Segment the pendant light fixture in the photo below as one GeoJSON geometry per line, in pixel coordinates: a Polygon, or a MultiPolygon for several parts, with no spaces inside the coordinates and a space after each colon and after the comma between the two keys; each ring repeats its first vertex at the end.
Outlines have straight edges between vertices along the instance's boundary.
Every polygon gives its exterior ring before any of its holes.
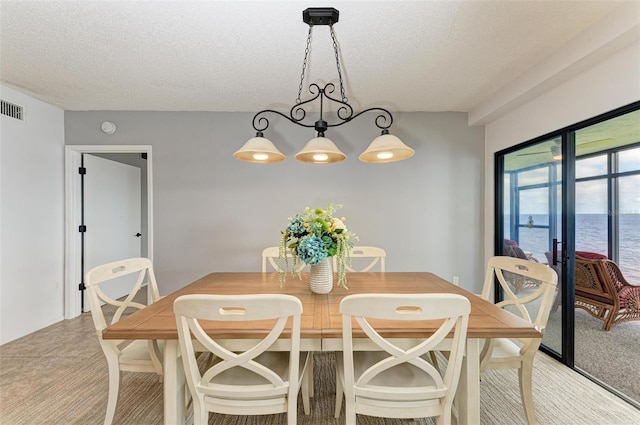
{"type": "Polygon", "coordinates": [[[339,20],[339,11],[334,8],[309,8],[303,11],[303,20],[309,27],[307,42],[297,98],[288,115],[274,110],[266,109],[255,114],[252,124],[257,136],[248,140],[234,155],[235,159],[255,163],[272,163],[284,161],[285,157],[263,133],[269,126],[268,114],[276,114],[299,126],[313,128],[317,134],[294,156],[299,161],[307,163],[324,164],[343,161],[347,157],[325,134],[328,128],[341,126],[366,113],[371,112],[378,113],[373,122],[382,132],[359,157],[360,161],[371,163],[382,163],[402,160],[413,156],[415,151],[406,145],[397,137],[388,133],[393,121],[392,114],[384,108],[374,107],[355,113],[347,98],[345,93],[338,51],[338,45],[333,26],[339,20]],[[332,40],[339,81],[340,99],[331,96],[337,87],[332,83],[328,83],[323,87],[313,83],[308,86],[312,97],[306,100],[301,99],[310,46],[312,30],[314,26],[328,26],[332,40]],[[306,121],[307,113],[306,108],[319,98],[319,118],[313,123],[306,121]],[[331,102],[337,106],[334,121],[330,123],[324,119],[325,101],[331,102]]]}

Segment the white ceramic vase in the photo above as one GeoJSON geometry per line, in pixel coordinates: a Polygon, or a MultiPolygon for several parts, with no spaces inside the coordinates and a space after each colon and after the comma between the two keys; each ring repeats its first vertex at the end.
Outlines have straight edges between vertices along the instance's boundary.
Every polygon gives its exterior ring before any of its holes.
{"type": "Polygon", "coordinates": [[[310,265],[310,279],[309,283],[311,291],[317,294],[327,294],[333,289],[333,275],[331,261],[329,257],[316,265],[310,265]]]}

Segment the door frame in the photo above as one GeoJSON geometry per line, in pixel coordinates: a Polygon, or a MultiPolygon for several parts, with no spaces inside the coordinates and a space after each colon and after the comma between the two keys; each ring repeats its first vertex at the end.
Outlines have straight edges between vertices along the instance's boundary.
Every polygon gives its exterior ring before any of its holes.
{"type": "Polygon", "coordinates": [[[65,145],[65,219],[64,288],[65,293],[64,300],[64,311],[65,319],[70,319],[81,315],[79,284],[83,281],[80,271],[80,258],[81,254],[79,226],[81,219],[81,186],[78,171],[81,165],[81,156],[84,152],[88,154],[101,153],[142,153],[147,155],[147,229],[141,229],[147,233],[147,246],[148,258],[153,261],[153,212],[152,147],[148,145],[65,145]]]}
{"type": "MultiPolygon", "coordinates": [[[[494,204],[494,224],[496,229],[494,243],[494,255],[506,255],[503,251],[504,231],[504,222],[503,205],[505,192],[512,189],[504,188],[503,177],[505,173],[504,157],[509,154],[560,137],[560,145],[562,154],[560,182],[561,188],[561,214],[557,216],[555,225],[561,228],[560,236],[562,256],[558,261],[561,271],[557,285],[561,290],[562,309],[561,314],[561,331],[560,352],[546,345],[543,339],[539,349],[573,369],[574,347],[574,311],[573,307],[575,298],[574,287],[575,226],[575,145],[573,136],[569,139],[566,135],[567,129],[562,129],[510,147],[494,153],[494,186],[496,193],[494,204]]],[[[546,186],[549,191],[549,198],[556,196],[552,193],[557,190],[557,182],[547,181],[546,186]]],[[[495,281],[494,296],[494,303],[502,301],[499,283],[495,281]]],[[[557,232],[551,232],[552,225],[550,225],[548,240],[549,244],[557,232]]],[[[512,205],[509,214],[513,215],[520,205],[512,205]]],[[[549,201],[549,216],[551,217],[553,202],[549,201]]],[[[515,219],[519,221],[519,213],[515,219]]],[[[549,245],[550,250],[554,249],[549,245]]]]}

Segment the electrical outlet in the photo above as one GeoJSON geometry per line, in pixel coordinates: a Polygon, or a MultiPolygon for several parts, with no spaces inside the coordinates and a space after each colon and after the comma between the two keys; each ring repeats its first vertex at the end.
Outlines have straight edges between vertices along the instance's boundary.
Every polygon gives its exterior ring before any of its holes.
{"type": "Polygon", "coordinates": [[[459,286],[459,277],[457,276],[453,276],[452,281],[453,284],[457,286],[459,286]]]}

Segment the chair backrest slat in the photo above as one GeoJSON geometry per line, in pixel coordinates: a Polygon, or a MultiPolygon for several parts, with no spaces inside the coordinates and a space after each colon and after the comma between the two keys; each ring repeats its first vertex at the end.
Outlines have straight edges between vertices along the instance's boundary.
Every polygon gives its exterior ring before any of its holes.
{"type": "MultiPolygon", "coordinates": [[[[341,302],[340,310],[343,315],[343,334],[345,383],[353,382],[353,391],[355,398],[364,397],[370,400],[364,404],[390,403],[387,406],[397,408],[402,405],[393,405],[394,402],[405,403],[410,402],[423,403],[428,400],[440,400],[443,406],[450,406],[453,398],[459,377],[470,311],[470,302],[465,296],[454,294],[358,294],[345,297],[341,302]],[[377,328],[381,321],[442,321],[438,330],[430,336],[422,338],[413,338],[409,341],[397,341],[384,338],[381,333],[384,328],[377,328]],[[352,318],[370,339],[385,355],[379,361],[371,366],[358,377],[354,377],[353,338],[352,318]],[[384,385],[378,380],[374,385],[373,381],[387,371],[401,364],[407,364],[423,372],[425,376],[424,384],[416,386],[384,385]],[[444,376],[427,360],[425,355],[436,348],[453,331],[452,349],[444,376]]],[[[351,389],[345,389],[347,395],[351,389]]]]}
{"type": "MultiPolygon", "coordinates": [[[[270,271],[281,271],[280,262],[280,248],[276,246],[264,248],[262,254],[262,269],[261,269],[263,273],[270,271]]],[[[293,255],[288,250],[286,253],[286,258],[281,261],[287,261],[290,268],[293,264],[293,255]]],[[[294,272],[300,272],[307,266],[303,261],[295,268],[294,272]]]]}
{"type": "Polygon", "coordinates": [[[85,284],[94,324],[101,339],[101,333],[108,325],[102,306],[106,304],[116,308],[109,324],[117,323],[129,309],[141,309],[160,298],[151,261],[146,258],[131,258],[98,266],[87,272],[85,278],[85,284]],[[115,299],[105,294],[105,288],[111,285],[115,280],[136,273],[138,274],[127,295],[122,299],[115,299]],[[147,300],[146,304],[135,301],[145,281],[147,285],[147,300]]]}
{"type": "Polygon", "coordinates": [[[493,292],[494,282],[498,282],[503,292],[503,300],[497,304],[500,308],[504,308],[532,323],[542,332],[544,332],[556,291],[558,277],[555,271],[546,265],[522,259],[505,256],[496,256],[489,260],[485,276],[482,298],[491,301],[490,296],[493,292]],[[516,279],[524,279],[537,284],[528,286],[528,289],[517,294],[512,290],[512,281],[516,279]]]}
{"type": "MultiPolygon", "coordinates": [[[[385,265],[386,253],[384,249],[378,247],[368,246],[354,246],[349,254],[353,264],[345,264],[345,270],[348,272],[367,272],[371,271],[375,268],[378,268],[380,272],[385,272],[385,265]],[[361,262],[361,259],[369,259],[369,262],[361,262]]],[[[334,270],[338,269],[334,259],[334,270]]]]}
{"type": "Polygon", "coordinates": [[[248,402],[253,399],[297,394],[298,371],[300,343],[300,319],[303,306],[297,297],[279,294],[241,295],[210,295],[198,294],[181,296],[174,301],[174,308],[178,329],[180,345],[187,374],[187,382],[192,394],[205,394],[220,400],[228,399],[248,402]],[[230,328],[236,323],[250,321],[268,321],[270,328],[250,347],[240,352],[228,350],[221,342],[208,335],[202,325],[202,321],[226,322],[230,328]],[[286,332],[291,345],[290,350],[289,380],[285,382],[280,375],[266,365],[260,363],[257,358],[270,348],[286,332]],[[216,362],[201,373],[191,340],[191,333],[206,350],[215,356],[216,362]],[[221,378],[226,371],[239,368],[248,372],[259,383],[228,382],[221,378]],[[291,328],[286,326],[290,320],[291,328]]]}

